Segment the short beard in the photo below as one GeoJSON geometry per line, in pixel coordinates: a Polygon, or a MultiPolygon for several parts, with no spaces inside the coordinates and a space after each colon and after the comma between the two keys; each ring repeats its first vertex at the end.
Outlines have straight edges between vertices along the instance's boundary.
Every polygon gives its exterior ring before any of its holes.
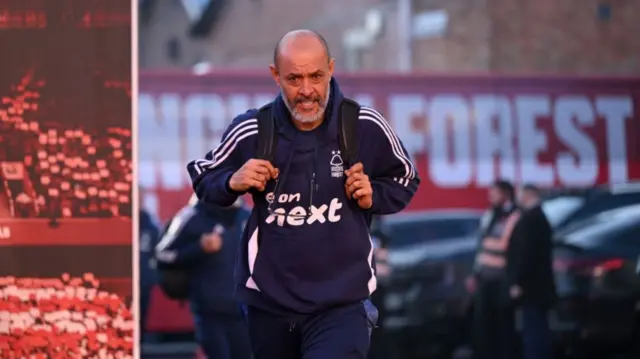
{"type": "Polygon", "coordinates": [[[292,104],[291,105],[285,95],[281,89],[281,94],[285,104],[290,113],[292,118],[296,121],[304,124],[313,123],[318,121],[322,119],[325,113],[330,97],[330,87],[328,85],[325,98],[323,103],[320,104],[320,108],[317,114],[311,115],[304,115],[298,112],[292,104]]]}

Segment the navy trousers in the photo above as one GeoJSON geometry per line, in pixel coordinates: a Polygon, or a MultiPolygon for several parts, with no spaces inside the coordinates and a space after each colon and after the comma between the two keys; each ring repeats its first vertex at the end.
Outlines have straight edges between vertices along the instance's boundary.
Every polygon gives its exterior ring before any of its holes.
{"type": "Polygon", "coordinates": [[[371,331],[377,320],[377,310],[369,301],[365,301],[346,306],[328,310],[306,317],[294,320],[288,320],[253,307],[248,307],[248,325],[254,359],[365,359],[369,348],[371,331]]]}
{"type": "Polygon", "coordinates": [[[548,320],[548,310],[540,306],[524,304],[520,309],[522,316],[522,341],[523,345],[524,359],[551,359],[553,354],[552,345],[552,337],[548,320]]]}
{"type": "Polygon", "coordinates": [[[251,359],[251,352],[249,339],[246,324],[239,315],[212,314],[194,316],[196,333],[196,339],[207,357],[211,359],[251,359]]]}

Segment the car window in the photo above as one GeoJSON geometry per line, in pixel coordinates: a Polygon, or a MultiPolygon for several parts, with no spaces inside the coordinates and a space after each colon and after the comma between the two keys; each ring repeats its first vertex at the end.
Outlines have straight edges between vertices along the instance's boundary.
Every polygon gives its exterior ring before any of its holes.
{"type": "Polygon", "coordinates": [[[573,222],[582,220],[592,216],[595,214],[612,209],[636,204],[640,204],[640,192],[632,192],[630,193],[621,193],[601,196],[591,201],[586,202],[586,204],[573,215],[568,219],[573,222]]]}
{"type": "MultiPolygon", "coordinates": [[[[558,233],[558,240],[570,244],[585,248],[590,248],[597,247],[606,242],[615,241],[620,244],[624,241],[631,241],[625,236],[629,233],[635,233],[639,227],[640,219],[640,204],[607,211],[595,215],[588,219],[581,222],[576,222],[558,233]]],[[[640,241],[640,237],[636,237],[638,241],[640,241]]]]}
{"type": "Polygon", "coordinates": [[[542,203],[541,207],[552,227],[554,227],[565,220],[585,203],[585,199],[581,197],[559,197],[547,200],[542,203]]]}
{"type": "Polygon", "coordinates": [[[452,219],[442,219],[392,223],[387,227],[390,238],[389,247],[399,247],[416,244],[427,241],[463,237],[471,235],[478,231],[480,224],[480,218],[456,218],[452,219]]]}

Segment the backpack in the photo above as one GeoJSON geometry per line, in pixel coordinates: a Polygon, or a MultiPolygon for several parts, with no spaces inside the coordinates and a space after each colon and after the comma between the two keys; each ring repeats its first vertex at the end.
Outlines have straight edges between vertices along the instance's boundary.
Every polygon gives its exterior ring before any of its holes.
{"type": "MultiPolygon", "coordinates": [[[[357,127],[360,109],[360,105],[356,102],[350,99],[344,98],[340,104],[340,108],[338,114],[338,139],[340,154],[348,169],[358,161],[358,144],[357,127]]],[[[260,108],[257,116],[258,122],[258,133],[257,158],[269,161],[273,163],[277,141],[277,137],[276,118],[272,111],[272,104],[268,104],[260,108]]]]}
{"type": "MultiPolygon", "coordinates": [[[[156,266],[158,277],[158,284],[163,293],[169,298],[173,300],[183,301],[189,299],[189,271],[184,268],[178,268],[174,266],[167,266],[161,265],[159,261],[156,260],[156,266]]],[[[168,231],[175,218],[174,216],[164,228],[161,234],[161,237],[168,231]]],[[[153,253],[155,254],[155,247],[153,253]]]]}

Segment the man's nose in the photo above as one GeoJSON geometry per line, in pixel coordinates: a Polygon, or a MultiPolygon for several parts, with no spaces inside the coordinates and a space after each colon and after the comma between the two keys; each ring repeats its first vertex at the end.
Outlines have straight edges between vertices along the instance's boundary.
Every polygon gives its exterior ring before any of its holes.
{"type": "Polygon", "coordinates": [[[313,92],[313,88],[312,87],[308,82],[309,81],[303,81],[299,91],[302,96],[307,97],[311,96],[313,92]]]}

